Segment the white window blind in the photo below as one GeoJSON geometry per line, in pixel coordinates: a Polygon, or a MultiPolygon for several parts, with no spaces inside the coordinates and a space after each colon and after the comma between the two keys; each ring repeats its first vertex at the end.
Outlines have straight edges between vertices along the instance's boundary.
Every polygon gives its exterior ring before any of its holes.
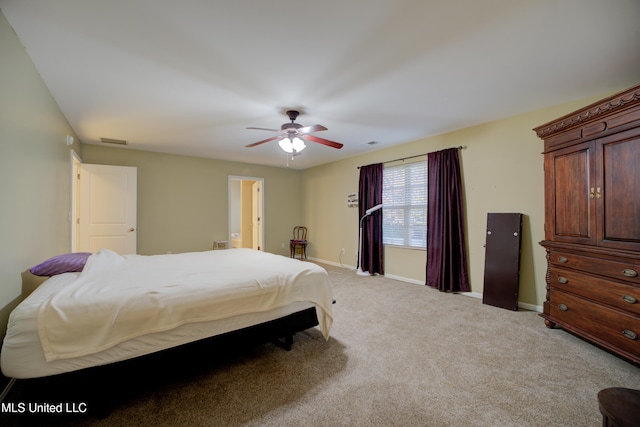
{"type": "Polygon", "coordinates": [[[397,166],[385,167],[383,171],[383,244],[392,245],[426,249],[427,218],[427,161],[421,161],[397,166]]]}

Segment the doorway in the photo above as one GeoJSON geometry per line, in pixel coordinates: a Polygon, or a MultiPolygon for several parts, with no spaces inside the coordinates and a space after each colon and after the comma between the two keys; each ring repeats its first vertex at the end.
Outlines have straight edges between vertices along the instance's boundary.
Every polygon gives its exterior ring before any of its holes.
{"type": "Polygon", "coordinates": [[[264,250],[264,195],[264,178],[236,176],[229,176],[228,198],[229,214],[229,240],[232,248],[250,248],[258,250],[264,250]]]}

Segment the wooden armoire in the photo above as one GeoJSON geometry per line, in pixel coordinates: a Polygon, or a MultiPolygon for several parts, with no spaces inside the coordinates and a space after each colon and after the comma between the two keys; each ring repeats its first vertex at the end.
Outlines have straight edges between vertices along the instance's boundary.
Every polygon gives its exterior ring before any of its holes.
{"type": "Polygon", "coordinates": [[[640,85],[590,105],[534,129],[544,143],[545,213],[545,240],[540,243],[546,249],[548,262],[546,299],[542,315],[548,328],[559,326],[636,364],[640,364],[640,85]]]}

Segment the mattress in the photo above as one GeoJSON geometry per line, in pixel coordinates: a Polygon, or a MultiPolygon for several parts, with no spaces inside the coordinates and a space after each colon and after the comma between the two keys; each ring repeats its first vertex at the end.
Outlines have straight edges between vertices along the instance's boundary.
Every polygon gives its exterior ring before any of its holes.
{"type": "Polygon", "coordinates": [[[296,301],[267,310],[246,313],[209,321],[188,322],[170,329],[146,334],[122,341],[104,350],[90,354],[47,361],[39,332],[38,313],[43,305],[67,287],[77,282],[82,273],[65,273],[49,278],[30,295],[11,313],[0,357],[0,365],[5,376],[16,378],[33,378],[58,374],[121,361],[163,350],[180,345],[277,319],[315,306],[318,312],[318,306],[308,301],[296,301]]]}

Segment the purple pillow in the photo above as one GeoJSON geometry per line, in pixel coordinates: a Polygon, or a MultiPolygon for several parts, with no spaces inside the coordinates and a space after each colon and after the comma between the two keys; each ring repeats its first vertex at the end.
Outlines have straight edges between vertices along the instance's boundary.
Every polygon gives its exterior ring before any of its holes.
{"type": "Polygon", "coordinates": [[[52,276],[68,272],[80,272],[82,271],[87,260],[91,253],[81,252],[71,253],[55,256],[29,269],[32,274],[39,276],[52,276]]]}

